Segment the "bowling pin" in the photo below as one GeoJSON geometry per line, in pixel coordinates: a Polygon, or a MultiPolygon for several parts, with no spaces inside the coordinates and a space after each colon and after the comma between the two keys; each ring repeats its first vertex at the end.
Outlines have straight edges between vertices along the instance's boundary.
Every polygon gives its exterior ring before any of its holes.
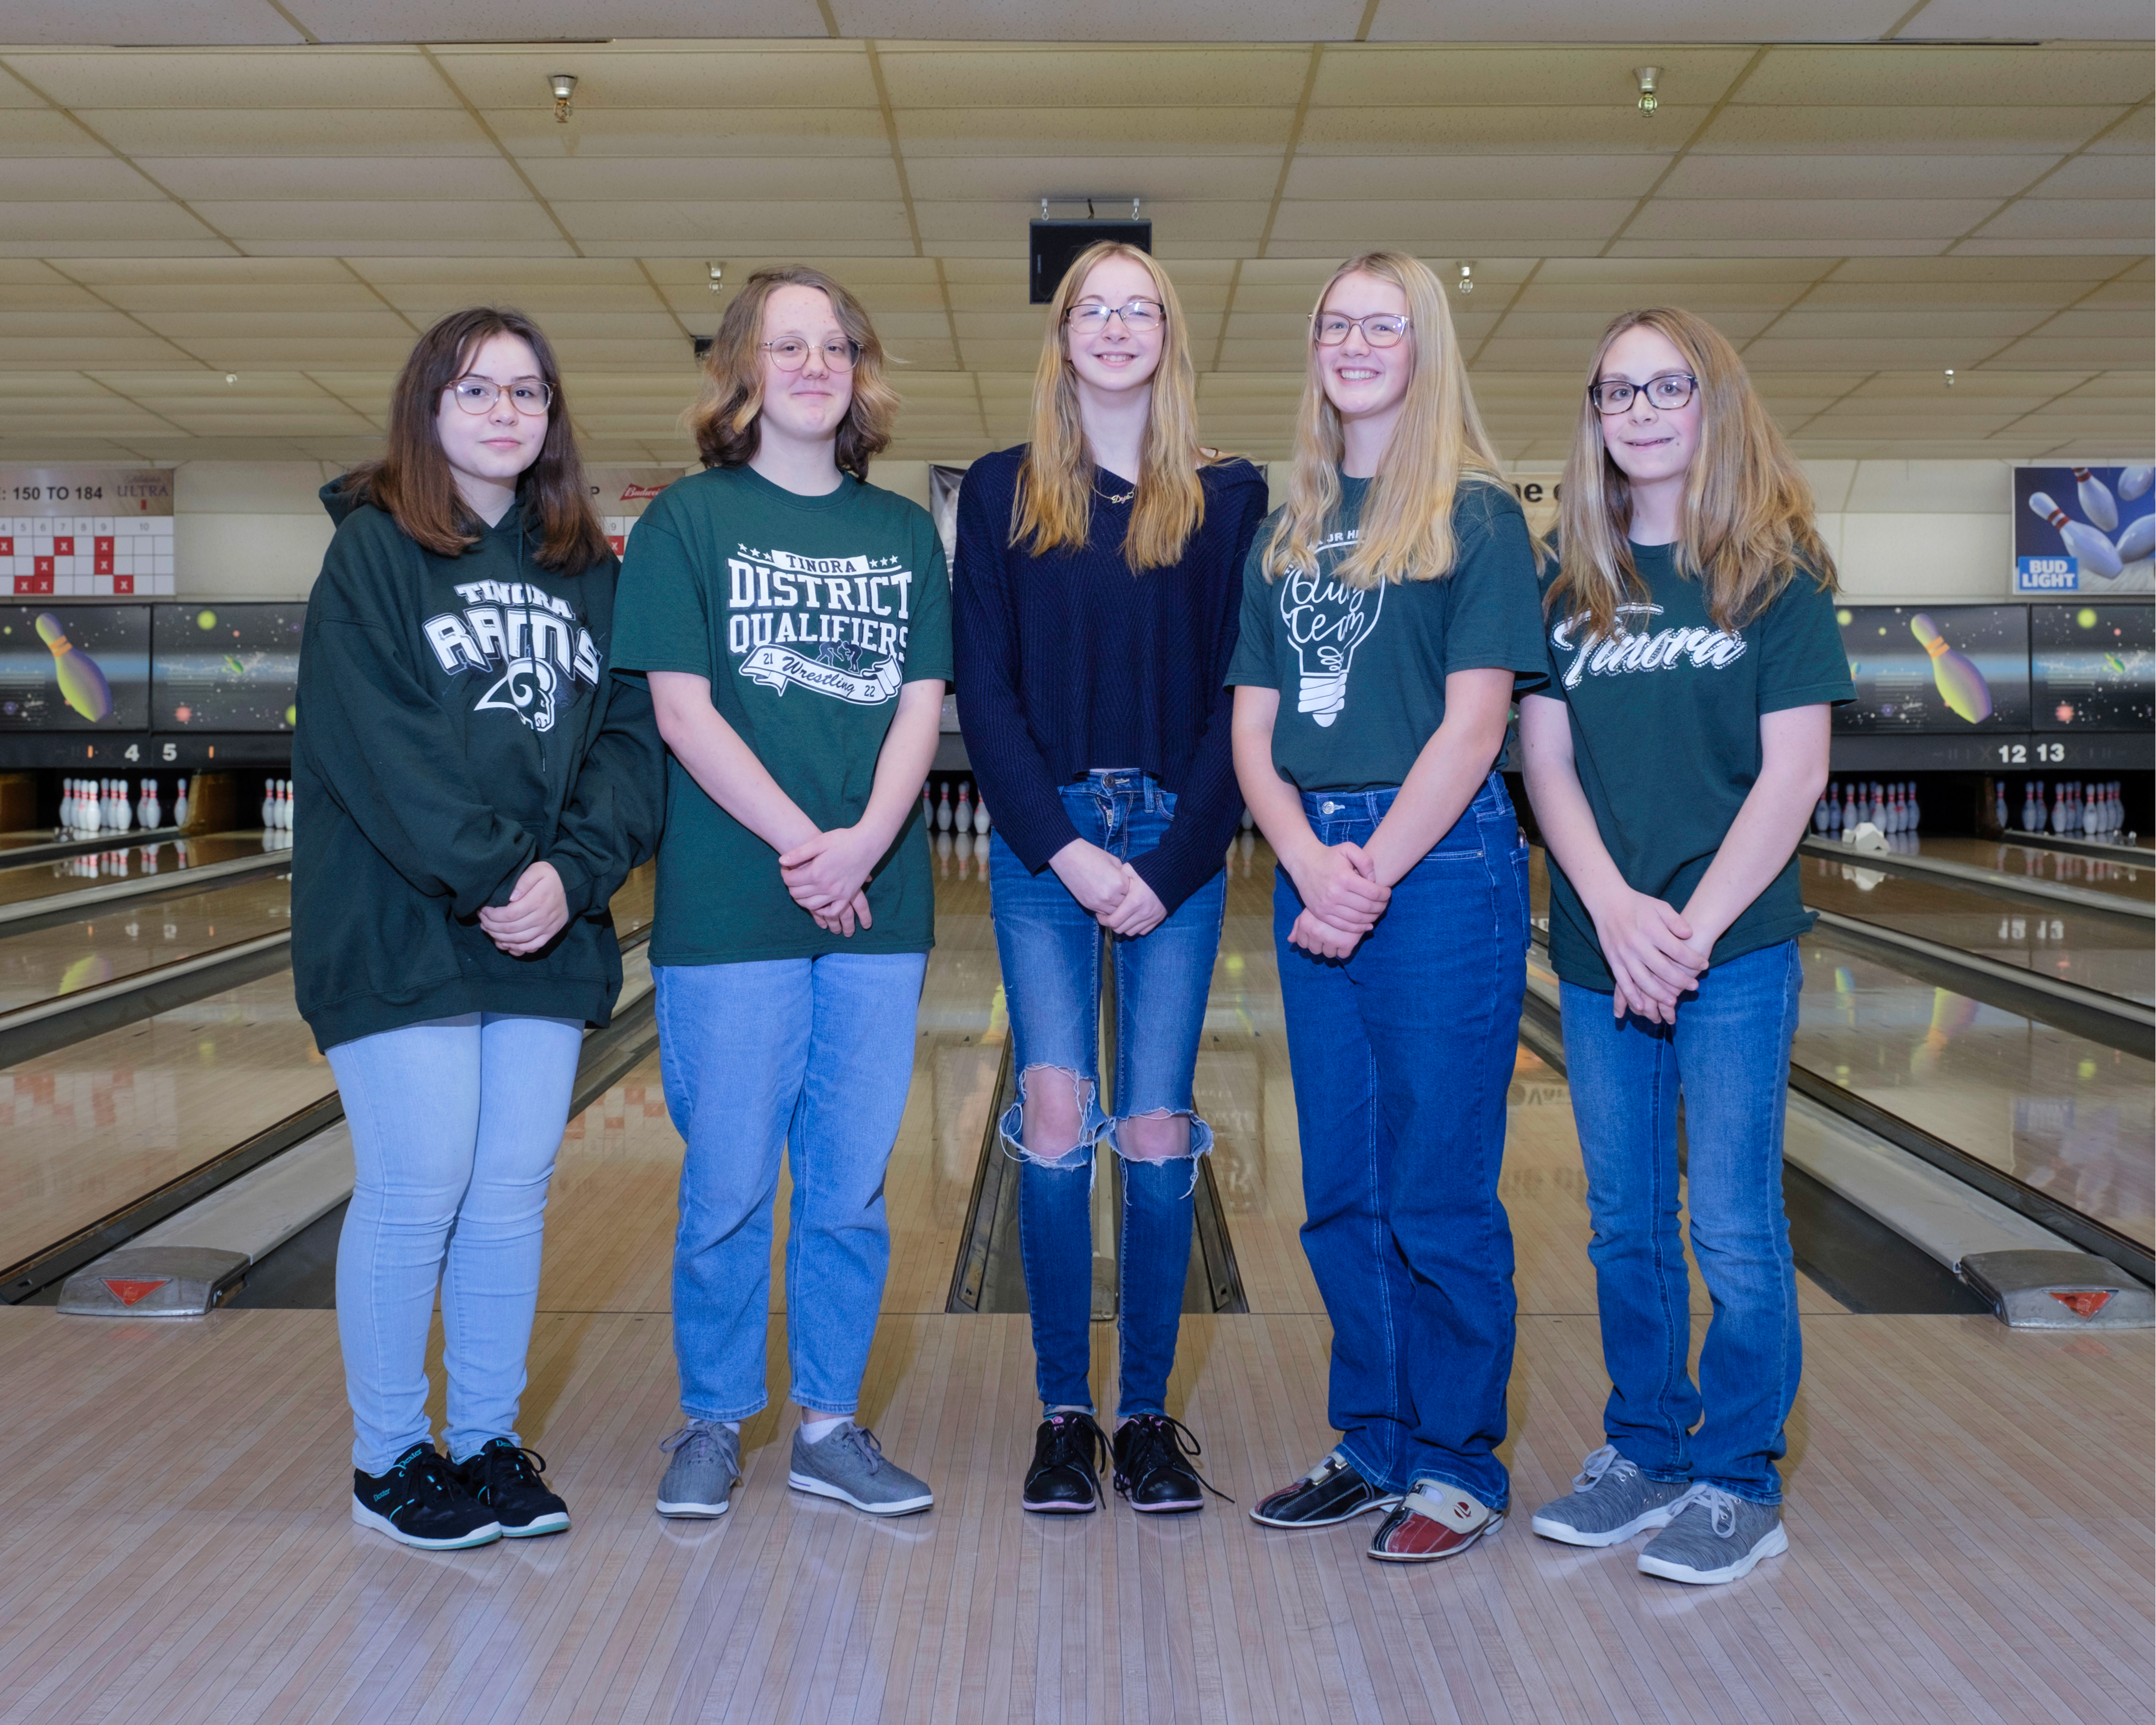
{"type": "Polygon", "coordinates": [[[189,779],[182,776],[178,782],[173,814],[173,826],[183,829],[188,825],[190,814],[189,779]]]}
{"type": "Polygon", "coordinates": [[[2077,498],[2088,521],[2102,531],[2109,533],[2116,530],[2118,519],[2116,501],[2109,487],[2087,468],[2076,468],[2071,470],[2077,485],[2077,498]]]}
{"type": "Polygon", "coordinates": [[[103,721],[111,711],[111,696],[106,678],[94,660],[72,645],[58,616],[41,613],[35,620],[36,631],[54,655],[56,678],[65,705],[93,723],[103,721]]]}
{"type": "Polygon", "coordinates": [[[2128,500],[2137,499],[2149,490],[2152,482],[2156,480],[2156,468],[2143,465],[2126,467],[2121,470],[2117,495],[2128,500]]]}
{"type": "Polygon", "coordinates": [[[1253,830],[1255,824],[1254,818],[1250,810],[1245,806],[1241,814],[1240,824],[1241,832],[1248,833],[1253,830]]]}
{"type": "Polygon", "coordinates": [[[939,832],[947,834],[952,826],[952,814],[950,800],[950,783],[947,779],[942,783],[936,817],[936,824],[939,832]]]}
{"type": "Polygon", "coordinates": [[[932,830],[934,826],[934,807],[930,781],[924,779],[921,794],[922,815],[925,829],[932,830]]]}
{"type": "Polygon", "coordinates": [[[124,778],[115,781],[115,809],[118,818],[118,830],[126,831],[131,830],[135,824],[133,809],[129,798],[127,783],[124,778]]]}
{"type": "Polygon", "coordinates": [[[1850,834],[1860,822],[1856,807],[1856,793],[1853,782],[1845,788],[1845,798],[1840,829],[1845,837],[1850,834]]]}
{"type": "Polygon", "coordinates": [[[161,824],[162,812],[157,781],[153,778],[144,779],[141,802],[138,810],[141,825],[146,830],[157,829],[161,824]]]}
{"type": "Polygon", "coordinates": [[[1837,788],[1830,782],[1827,788],[1826,797],[1827,824],[1824,830],[1830,834],[1838,833],[1840,827],[1840,802],[1837,788]]]}
{"type": "Polygon", "coordinates": [[[1824,792],[1815,805],[1813,820],[1813,828],[1815,834],[1824,835],[1828,829],[1827,799],[1824,792]]]}
{"type": "Polygon", "coordinates": [[[2148,559],[2156,550],[2156,515],[2141,516],[2128,523],[2118,536],[2115,548],[2123,565],[2148,559]]]}
{"type": "Polygon", "coordinates": [[[2008,829],[2008,809],[2005,786],[2002,780],[1996,788],[1994,815],[1997,828],[2003,834],[2008,829]]]}
{"type": "Polygon", "coordinates": [[[274,780],[265,780],[264,790],[259,805],[259,825],[266,831],[274,826],[274,780]]]}
{"type": "Polygon", "coordinates": [[[2123,567],[2118,550],[2102,532],[2086,524],[2072,521],[2043,492],[2030,495],[2030,508],[2058,530],[2067,551],[2096,573],[2107,579],[2116,578],[2123,567]]]}
{"type": "Polygon", "coordinates": [[[1908,783],[1908,827],[1912,831],[1918,830],[1921,821],[1921,809],[1916,782],[1912,781],[1908,783]]]}
{"type": "Polygon", "coordinates": [[[293,782],[287,779],[282,782],[280,813],[280,829],[290,834],[295,829],[295,809],[293,782]]]}
{"type": "Polygon", "coordinates": [[[974,812],[974,826],[977,835],[985,838],[991,829],[992,824],[983,797],[976,798],[974,812]]]}
{"type": "Polygon", "coordinates": [[[954,814],[954,829],[959,834],[970,836],[973,830],[973,811],[968,784],[962,780],[954,814]]]}
{"type": "Polygon", "coordinates": [[[1911,618],[1910,629],[1931,657],[1934,682],[1949,710],[1972,725],[1990,716],[1993,705],[1989,688],[1973,661],[1946,643],[1929,614],[1920,612],[1911,618]]]}

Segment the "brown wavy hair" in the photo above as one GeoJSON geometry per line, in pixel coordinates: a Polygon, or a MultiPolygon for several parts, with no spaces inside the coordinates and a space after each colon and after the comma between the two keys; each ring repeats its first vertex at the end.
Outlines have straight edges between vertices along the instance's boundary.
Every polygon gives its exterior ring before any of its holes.
{"type": "MultiPolygon", "coordinates": [[[[1697,382],[1701,408],[1698,440],[1687,475],[1676,567],[1702,583],[1707,608],[1717,628],[1734,632],[1763,612],[1800,570],[1830,593],[1838,583],[1835,561],[1817,531],[1812,487],[1759,400],[1737,351],[1707,320],[1679,308],[1648,307],[1620,313],[1603,331],[1588,374],[1590,385],[1599,379],[1609,348],[1626,330],[1645,326],[1662,334],[1681,355],[1697,382]]],[[[1614,634],[1618,605],[1647,597],[1630,552],[1630,483],[1607,452],[1600,414],[1584,392],[1559,504],[1561,568],[1545,595],[1545,610],[1589,617],[1599,637],[1614,634]]]]}
{"type": "Polygon", "coordinates": [[[566,577],[579,574],[609,556],[608,546],[593,510],[561,375],[551,345],[535,323],[511,308],[472,307],[445,316],[424,333],[413,347],[393,389],[385,454],[346,473],[341,486],[389,514],[405,534],[430,553],[454,557],[480,542],[485,528],[462,501],[435,426],[444,391],[464,373],[480,347],[496,335],[513,336],[528,344],[552,393],[547,433],[536,461],[518,478],[518,506],[539,529],[541,542],[532,558],[541,567],[566,577]]]}
{"type": "Polygon", "coordinates": [[[1132,572],[1175,564],[1204,518],[1204,495],[1197,469],[1229,458],[1199,447],[1194,372],[1186,322],[1172,282],[1157,259],[1127,243],[1101,240],[1086,248],[1073,262],[1052,298],[1033,393],[1030,436],[1017,491],[1010,540],[1037,556],[1062,547],[1081,547],[1087,542],[1096,465],[1086,444],[1078,411],[1075,373],[1065,346],[1065,320],[1094,267],[1111,258],[1127,259],[1147,270],[1165,315],[1160,361],[1149,384],[1149,408],[1134,505],[1122,546],[1123,558],[1132,572]]]}
{"type": "Polygon", "coordinates": [[[682,417],[706,468],[739,468],[752,461],[760,445],[762,327],[765,306],[773,293],[786,285],[804,285],[825,293],[840,328],[860,350],[852,373],[852,400],[838,430],[835,458],[837,467],[865,481],[870,461],[889,446],[901,400],[884,375],[889,361],[865,308],[835,279],[814,267],[795,264],[756,271],[728,306],[703,362],[705,380],[700,396],[682,417]]]}

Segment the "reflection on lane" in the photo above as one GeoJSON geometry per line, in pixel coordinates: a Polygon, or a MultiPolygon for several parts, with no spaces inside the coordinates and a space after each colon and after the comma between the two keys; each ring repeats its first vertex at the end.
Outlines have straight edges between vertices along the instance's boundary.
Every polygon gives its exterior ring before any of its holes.
{"type": "Polygon", "coordinates": [[[1951,991],[1919,983],[1816,930],[1801,943],[1805,980],[1794,1057],[1803,1066],[2144,1244],[2156,1244],[2156,1174],[2149,1148],[2156,1138],[2156,1069],[2148,1061],[1951,991]]]}
{"type": "Polygon", "coordinates": [[[2156,857],[2121,845],[2116,856],[2099,856],[2053,850],[2036,845],[1969,837],[1910,834],[1908,854],[1919,858],[1996,870],[2014,877],[2112,894],[2148,903],[2156,897],[2156,857]]]}
{"type": "Polygon", "coordinates": [[[2063,905],[2055,911],[1991,898],[1976,889],[1892,875],[1861,865],[1802,855],[1799,863],[1804,901],[1811,907],[1861,920],[2123,998],[2156,1005],[2156,946],[2149,932],[2107,916],[2080,912],[2063,905]]]}
{"type": "Polygon", "coordinates": [[[8,1011],[122,978],[213,949],[283,931],[290,922],[290,881],[282,876],[248,880],[189,896],[152,902],[123,901],[105,913],[78,922],[0,937],[0,1011],[8,1011]]]}
{"type": "Polygon", "coordinates": [[[189,868],[264,854],[262,833],[222,834],[144,845],[116,842],[114,849],[0,870],[0,906],[16,904],[90,887],[102,881],[172,875],[189,868]]]}

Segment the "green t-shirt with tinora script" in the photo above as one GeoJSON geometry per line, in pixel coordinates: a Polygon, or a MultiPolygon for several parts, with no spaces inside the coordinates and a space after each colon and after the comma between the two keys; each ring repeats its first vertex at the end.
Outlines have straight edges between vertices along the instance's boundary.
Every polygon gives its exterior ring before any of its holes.
{"type": "MultiPolygon", "coordinates": [[[[903,684],[952,677],[949,588],[943,552],[929,514],[913,501],[850,477],[824,496],[798,495],[745,467],[709,470],[669,485],[637,523],[627,547],[617,603],[614,664],[619,670],[682,672],[709,679],[713,706],[808,819],[825,830],[856,823],[865,810],[903,684]]],[[[874,922],[848,937],[823,931],[788,893],[772,847],[720,808],[670,752],[666,825],[660,849],[651,957],[658,964],[709,964],[853,952],[926,952],[933,943],[933,891],[926,826],[916,809],[872,872],[866,894],[874,922]]]]}

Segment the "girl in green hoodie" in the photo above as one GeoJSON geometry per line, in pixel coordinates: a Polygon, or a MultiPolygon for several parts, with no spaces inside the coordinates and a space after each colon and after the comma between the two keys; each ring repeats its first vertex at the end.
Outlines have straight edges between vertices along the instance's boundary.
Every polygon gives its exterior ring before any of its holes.
{"type": "Polygon", "coordinates": [[[479,307],[446,316],[420,338],[395,387],[387,454],[323,490],[337,530],[310,601],[302,644],[294,763],[293,955],[297,1003],[336,1073],[353,1142],[357,1181],[339,1245],[336,1307],[355,1430],[353,1519],[409,1545],[442,1549],[559,1530],[569,1519],[514,1430],[538,1286],[545,1201],[586,1025],[606,1024],[623,975],[608,903],[630,869],[655,850],[663,814],[663,756],[644,685],[609,675],[617,564],[593,515],[554,359],[541,331],[516,313],[479,307]],[[439,1282],[445,1333],[449,1457],[437,1452],[427,1415],[424,1353],[439,1282]]]}

